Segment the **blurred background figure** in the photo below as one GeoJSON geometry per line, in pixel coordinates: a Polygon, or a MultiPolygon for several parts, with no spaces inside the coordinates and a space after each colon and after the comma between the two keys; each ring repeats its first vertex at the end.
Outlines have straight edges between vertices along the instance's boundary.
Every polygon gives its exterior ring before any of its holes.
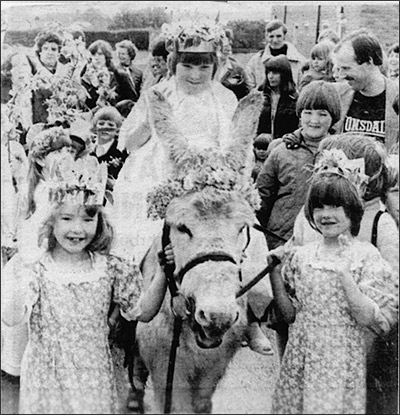
{"type": "Polygon", "coordinates": [[[305,71],[303,75],[300,76],[301,79],[298,86],[299,93],[303,87],[309,83],[314,80],[323,80],[327,82],[335,82],[335,78],[333,77],[333,73],[332,52],[334,44],[329,41],[322,41],[314,46],[311,51],[311,59],[309,63],[309,69],[305,71]]]}
{"type": "Polygon", "coordinates": [[[264,94],[264,105],[263,110],[260,116],[257,134],[266,133],[271,135],[273,139],[282,137],[285,134],[295,131],[299,125],[299,118],[296,111],[297,94],[290,63],[285,55],[280,55],[271,58],[265,62],[265,69],[266,77],[263,86],[260,87],[264,94]]]}
{"type": "Polygon", "coordinates": [[[116,68],[116,69],[120,71],[124,71],[128,74],[131,86],[135,94],[133,101],[137,103],[138,97],[139,98],[142,85],[143,77],[143,72],[137,67],[133,63],[137,54],[137,48],[135,44],[129,40],[124,40],[117,43],[116,46],[116,52],[118,59],[119,63],[116,68]]]}
{"type": "Polygon", "coordinates": [[[399,43],[396,43],[391,46],[388,52],[388,77],[394,81],[398,81],[399,77],[399,43]]]}
{"type": "Polygon", "coordinates": [[[144,74],[144,80],[142,90],[146,90],[150,87],[160,82],[169,78],[170,74],[168,65],[168,61],[169,51],[167,50],[165,37],[160,36],[154,39],[150,47],[150,56],[147,67],[144,74]]]}
{"type": "Polygon", "coordinates": [[[270,143],[272,142],[273,138],[271,134],[261,133],[263,134],[258,135],[254,141],[253,145],[254,157],[254,163],[251,175],[254,182],[256,182],[257,177],[263,166],[268,154],[267,151],[270,143]]]}

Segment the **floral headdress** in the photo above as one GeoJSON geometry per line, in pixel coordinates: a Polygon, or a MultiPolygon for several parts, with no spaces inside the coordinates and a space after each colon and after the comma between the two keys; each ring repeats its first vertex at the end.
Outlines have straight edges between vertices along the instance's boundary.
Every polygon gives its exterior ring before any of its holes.
{"type": "Polygon", "coordinates": [[[196,53],[215,52],[221,47],[222,39],[225,35],[224,27],[217,22],[197,22],[192,20],[192,21],[183,23],[165,24],[162,27],[162,34],[167,40],[167,47],[171,50],[175,50],[179,52],[192,52],[196,53]]]}
{"type": "Polygon", "coordinates": [[[104,200],[107,180],[107,167],[106,163],[99,163],[96,157],[90,156],[75,160],[69,153],[60,159],[54,159],[51,165],[44,174],[45,183],[48,190],[48,198],[50,202],[68,202],[73,204],[86,205],[102,205],[104,200]]]}
{"type": "Polygon", "coordinates": [[[369,176],[365,174],[365,162],[363,158],[359,158],[350,160],[341,149],[332,149],[322,151],[313,168],[313,178],[317,175],[325,174],[329,173],[341,176],[347,179],[355,188],[359,196],[362,197],[364,193],[365,188],[369,181],[369,176]]]}
{"type": "Polygon", "coordinates": [[[53,127],[44,130],[35,135],[35,136],[30,144],[29,152],[29,156],[37,160],[41,160],[45,158],[49,153],[54,151],[66,146],[71,146],[72,144],[67,131],[61,126],[53,127]]]}
{"type": "Polygon", "coordinates": [[[167,208],[172,199],[188,194],[203,191],[211,193],[216,197],[230,197],[236,194],[245,199],[255,211],[260,207],[260,198],[257,190],[251,178],[240,173],[242,166],[237,166],[238,162],[227,153],[224,157],[215,149],[207,149],[199,153],[192,154],[172,175],[165,183],[158,186],[147,195],[148,211],[148,216],[153,219],[161,219],[165,218],[167,208]]]}

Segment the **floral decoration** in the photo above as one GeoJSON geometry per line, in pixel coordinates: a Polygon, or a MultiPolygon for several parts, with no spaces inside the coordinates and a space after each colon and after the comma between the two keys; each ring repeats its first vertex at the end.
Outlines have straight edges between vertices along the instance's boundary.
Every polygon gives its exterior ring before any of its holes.
{"type": "Polygon", "coordinates": [[[148,216],[153,219],[165,218],[166,210],[172,199],[188,194],[203,191],[212,192],[216,198],[236,195],[246,200],[255,211],[260,208],[260,198],[257,190],[250,176],[246,176],[241,172],[242,168],[232,155],[223,155],[215,149],[206,149],[199,153],[193,154],[185,160],[166,182],[158,186],[147,195],[148,211],[148,216]]]}
{"type": "Polygon", "coordinates": [[[311,168],[313,172],[313,177],[320,174],[329,173],[340,175],[350,181],[356,189],[358,194],[361,196],[365,188],[369,181],[369,176],[365,174],[365,162],[363,158],[353,159],[348,159],[342,149],[332,149],[330,150],[323,150],[316,162],[314,167],[311,168]]]}

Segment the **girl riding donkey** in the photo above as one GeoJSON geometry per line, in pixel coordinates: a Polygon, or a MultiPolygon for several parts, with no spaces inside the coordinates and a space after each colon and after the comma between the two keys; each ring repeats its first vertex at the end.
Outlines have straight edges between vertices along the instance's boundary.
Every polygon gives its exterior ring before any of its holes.
{"type": "MultiPolygon", "coordinates": [[[[148,89],[140,98],[122,125],[119,138],[119,149],[127,149],[129,154],[117,178],[114,189],[113,217],[116,225],[116,236],[113,253],[128,258],[134,257],[139,264],[162,228],[162,221],[148,218],[146,195],[172,175],[173,167],[172,158],[167,144],[170,132],[157,129],[157,122],[152,115],[153,104],[150,98],[154,93],[161,94],[170,106],[177,129],[186,139],[190,148],[198,152],[208,149],[222,149],[232,143],[231,123],[238,103],[235,95],[214,78],[218,65],[217,53],[225,36],[225,30],[221,25],[206,23],[202,24],[164,26],[163,31],[171,50],[170,58],[171,78],[148,89]]],[[[271,354],[272,348],[255,318],[249,326],[248,343],[252,350],[264,354],[271,354]]],[[[267,251],[261,234],[253,237],[253,244],[259,243],[267,251]]],[[[269,292],[266,296],[270,301],[269,292]]],[[[254,314],[249,311],[251,318],[254,314]]]]}
{"type": "Polygon", "coordinates": [[[271,281],[278,310],[289,325],[289,340],[285,351],[273,401],[273,413],[336,413],[345,414],[366,412],[366,358],[369,330],[380,336],[390,331],[398,311],[398,282],[389,263],[384,260],[377,248],[368,242],[363,242],[357,238],[364,211],[362,197],[363,189],[369,178],[364,173],[364,159],[348,160],[342,149],[323,150],[316,163],[305,205],[305,215],[310,225],[322,235],[321,239],[296,248],[287,246],[278,249],[271,255],[277,255],[283,259],[281,275],[272,272],[271,281]]]}
{"type": "Polygon", "coordinates": [[[124,409],[119,407],[118,387],[127,389],[127,383],[118,386],[108,339],[109,332],[108,317],[111,301],[119,304],[124,317],[130,320],[149,321],[157,313],[166,290],[164,275],[154,279],[146,291],[142,291],[142,276],[137,266],[130,262],[108,254],[113,236],[113,230],[102,207],[107,177],[107,168],[93,157],[75,160],[69,152],[52,164],[44,173],[44,185],[35,198],[37,208],[31,218],[30,235],[38,244],[30,256],[30,263],[24,262],[22,257],[5,270],[2,294],[2,321],[11,326],[29,322],[29,341],[22,359],[20,401],[19,413],[99,413],[120,413],[124,409]]]}

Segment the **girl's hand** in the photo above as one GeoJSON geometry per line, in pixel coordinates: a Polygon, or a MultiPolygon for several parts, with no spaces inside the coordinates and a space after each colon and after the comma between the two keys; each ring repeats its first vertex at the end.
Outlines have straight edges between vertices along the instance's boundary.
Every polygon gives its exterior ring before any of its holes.
{"type": "Polygon", "coordinates": [[[350,240],[349,236],[341,234],[338,238],[339,247],[338,270],[339,276],[341,277],[345,275],[348,275],[350,271],[351,259],[352,258],[348,255],[350,244],[350,240]]]}
{"type": "Polygon", "coordinates": [[[170,242],[164,249],[164,251],[161,251],[158,253],[159,261],[162,266],[165,265],[174,265],[175,261],[174,260],[174,255],[172,247],[172,245],[170,242]]]}

